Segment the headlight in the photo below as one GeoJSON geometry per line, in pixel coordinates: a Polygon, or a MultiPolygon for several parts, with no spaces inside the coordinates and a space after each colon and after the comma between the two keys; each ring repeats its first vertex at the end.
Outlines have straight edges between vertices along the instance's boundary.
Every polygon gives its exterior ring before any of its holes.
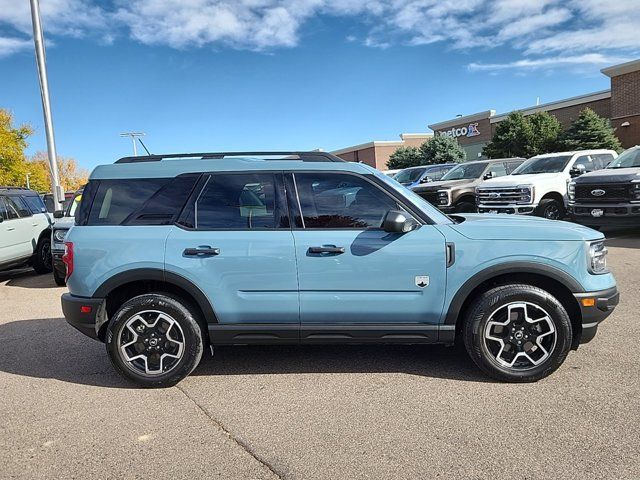
{"type": "Polygon", "coordinates": [[[533,203],[534,195],[534,185],[518,185],[516,188],[520,196],[520,200],[516,203],[523,204],[529,204],[533,203]]]}
{"type": "Polygon", "coordinates": [[[639,202],[640,200],[640,183],[639,183],[635,181],[632,183],[631,190],[631,201],[634,202],[639,202]]]}
{"type": "Polygon", "coordinates": [[[605,247],[604,240],[592,242],[588,245],[588,254],[587,263],[590,274],[601,274],[608,273],[606,256],[607,258],[608,249],[605,247]]]}
{"type": "Polygon", "coordinates": [[[61,229],[59,230],[55,230],[53,235],[54,241],[62,243],[65,239],[68,230],[61,229]]]}
{"type": "Polygon", "coordinates": [[[439,190],[437,194],[438,196],[438,205],[442,206],[446,206],[450,205],[451,201],[450,190],[446,189],[448,190],[439,190]]]}
{"type": "Polygon", "coordinates": [[[575,182],[570,182],[568,185],[568,196],[569,200],[574,201],[575,199],[575,182]]]}

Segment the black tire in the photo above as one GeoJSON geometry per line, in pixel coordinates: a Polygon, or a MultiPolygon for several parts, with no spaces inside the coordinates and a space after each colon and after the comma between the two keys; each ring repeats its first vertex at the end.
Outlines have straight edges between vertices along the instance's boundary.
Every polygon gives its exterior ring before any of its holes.
{"type": "Polygon", "coordinates": [[[572,329],[570,319],[565,309],[555,297],[540,288],[523,284],[513,284],[494,288],[484,293],[474,300],[467,312],[464,325],[464,341],[466,349],[475,364],[488,375],[499,380],[509,382],[535,382],[551,374],[564,362],[572,344],[572,329]],[[521,320],[520,307],[513,307],[513,311],[508,310],[510,305],[526,302],[530,318],[542,318],[535,312],[542,312],[548,316],[550,323],[545,320],[539,320],[541,332],[536,333],[528,330],[519,333],[518,324],[524,329],[533,328],[533,324],[521,320]],[[503,328],[498,320],[501,314],[509,321],[503,328]],[[505,336],[502,346],[492,336],[505,336]],[[517,340],[510,334],[518,334],[523,345],[516,345],[517,340]],[[501,364],[501,362],[510,363],[509,360],[515,363],[513,367],[501,364]],[[530,357],[520,354],[527,347],[530,357]],[[555,331],[555,340],[551,335],[551,323],[555,331]],[[485,339],[486,335],[490,335],[493,339],[485,339]],[[513,321],[507,314],[512,313],[513,321]],[[532,357],[538,363],[531,362],[532,357]],[[493,325],[488,326],[490,319],[493,325]],[[498,333],[499,327],[503,332],[498,333]],[[549,346],[552,341],[554,346],[549,346]]]}
{"type": "Polygon", "coordinates": [[[477,212],[477,208],[475,204],[475,203],[470,202],[466,201],[462,201],[455,206],[455,212],[458,213],[475,213],[477,212]]]}
{"type": "Polygon", "coordinates": [[[566,216],[566,211],[563,203],[551,198],[547,198],[542,200],[535,211],[535,215],[544,218],[552,220],[561,220],[566,216]]]}
{"type": "Polygon", "coordinates": [[[49,235],[43,235],[40,239],[37,245],[36,250],[33,256],[32,265],[37,274],[44,274],[51,273],[53,269],[52,264],[53,262],[51,250],[51,240],[49,235]]]}
{"type": "MultiPolygon", "coordinates": [[[[133,298],[122,305],[109,322],[105,340],[107,352],[112,363],[117,371],[138,385],[144,387],[168,387],[173,386],[190,374],[200,362],[203,352],[202,330],[193,313],[184,303],[177,298],[164,294],[153,293],[141,295],[133,298]],[[134,334],[127,326],[137,315],[146,316],[151,323],[157,311],[174,321],[169,330],[173,333],[166,331],[162,334],[162,324],[155,328],[148,327],[144,333],[134,334]],[[169,358],[169,368],[163,373],[148,374],[144,371],[141,364],[147,366],[159,357],[164,356],[165,346],[172,348],[169,352],[175,355],[178,343],[168,335],[172,335],[183,343],[180,359],[169,358]],[[161,351],[148,353],[146,349],[152,348],[149,342],[155,340],[150,335],[157,333],[156,337],[161,351]],[[121,348],[138,339],[130,348],[132,352],[129,362],[121,348]],[[132,360],[136,354],[145,354],[145,359],[132,360]],[[176,323],[180,328],[175,328],[176,323]]],[[[156,324],[164,322],[157,317],[156,324]]],[[[159,363],[158,367],[164,367],[163,363],[159,363]]],[[[141,325],[136,325],[136,329],[141,325]]]]}
{"type": "Polygon", "coordinates": [[[64,275],[60,275],[56,269],[54,267],[53,272],[53,274],[54,280],[56,284],[57,285],[62,287],[66,285],[65,277],[64,275]]]}

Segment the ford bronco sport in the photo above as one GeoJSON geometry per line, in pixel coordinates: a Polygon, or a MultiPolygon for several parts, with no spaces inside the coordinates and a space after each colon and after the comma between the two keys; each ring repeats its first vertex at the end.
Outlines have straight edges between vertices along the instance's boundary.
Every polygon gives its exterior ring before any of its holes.
{"type": "Polygon", "coordinates": [[[569,185],[569,209],[573,221],[593,227],[614,226],[640,226],[640,145],[627,150],[605,169],[580,176],[569,185]]]}
{"type": "Polygon", "coordinates": [[[61,298],[66,321],[87,335],[105,343],[109,358],[120,373],[142,386],[166,386],[175,384],[197,367],[206,346],[235,344],[438,343],[450,345],[461,339],[474,362],[488,374],[500,380],[518,382],[537,381],[561,366],[570,349],[593,339],[599,323],[609,315],[619,300],[614,277],[607,269],[603,234],[585,227],[535,218],[482,215],[446,216],[422,198],[369,166],[345,162],[325,152],[165,154],[128,158],[94,169],[84,190],[75,225],[67,233],[65,256],[69,292],[61,298]]]}
{"type": "Polygon", "coordinates": [[[51,231],[51,221],[44,204],[37,192],[21,187],[0,187],[0,270],[30,264],[38,274],[51,273],[51,243],[50,239],[51,231]]]}
{"type": "Polygon", "coordinates": [[[561,219],[565,217],[568,204],[567,188],[571,179],[585,173],[602,169],[617,157],[617,152],[610,150],[585,150],[579,151],[546,154],[533,157],[524,163],[510,175],[503,177],[489,180],[477,188],[478,213],[489,213],[532,214],[549,219],[561,219]]]}

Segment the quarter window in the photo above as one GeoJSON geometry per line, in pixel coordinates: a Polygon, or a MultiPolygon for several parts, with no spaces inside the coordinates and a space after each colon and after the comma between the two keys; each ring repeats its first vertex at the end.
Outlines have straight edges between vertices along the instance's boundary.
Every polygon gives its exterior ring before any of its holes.
{"type": "Polygon", "coordinates": [[[216,174],[209,177],[203,189],[197,198],[190,212],[187,213],[185,225],[198,229],[274,229],[279,226],[276,213],[275,176],[271,174],[216,174]]]}
{"type": "Polygon", "coordinates": [[[298,173],[294,175],[302,216],[302,226],[308,229],[335,229],[348,228],[355,229],[380,228],[384,217],[388,211],[399,207],[396,201],[379,188],[360,177],[352,175],[319,172],[317,173],[298,173]]]}

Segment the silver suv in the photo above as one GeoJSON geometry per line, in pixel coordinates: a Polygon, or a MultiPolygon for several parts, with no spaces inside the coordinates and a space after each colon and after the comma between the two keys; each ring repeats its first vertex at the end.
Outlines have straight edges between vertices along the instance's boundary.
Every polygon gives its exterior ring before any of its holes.
{"type": "Polygon", "coordinates": [[[46,211],[45,204],[37,192],[19,187],[0,187],[0,271],[27,264],[31,264],[37,273],[42,274],[52,272],[51,249],[51,220],[46,211]]]}

